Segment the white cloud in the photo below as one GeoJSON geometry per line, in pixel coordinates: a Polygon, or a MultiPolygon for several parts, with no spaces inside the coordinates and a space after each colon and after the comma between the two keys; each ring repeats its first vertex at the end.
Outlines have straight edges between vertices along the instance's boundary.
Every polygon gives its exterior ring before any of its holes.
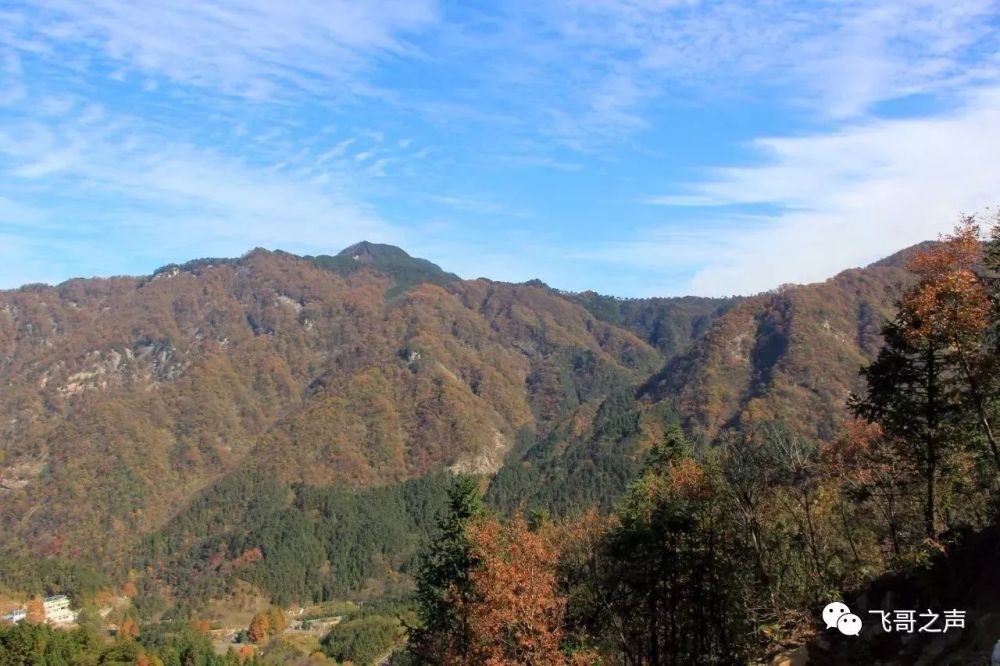
{"type": "Polygon", "coordinates": [[[487,199],[481,196],[461,194],[429,194],[422,197],[426,201],[462,211],[478,214],[499,214],[504,213],[511,214],[508,207],[487,199]]]}
{"type": "Polygon", "coordinates": [[[741,96],[782,93],[821,115],[838,118],[862,115],[876,103],[920,92],[945,90],[996,71],[968,67],[968,54],[981,45],[996,45],[994,0],[823,0],[805,3],[795,0],[709,1],[693,0],[533,0],[502,4],[496,10],[474,5],[438,7],[437,0],[333,1],[216,0],[136,3],[128,0],[53,0],[0,21],[0,36],[62,64],[83,52],[82,67],[94,56],[105,58],[116,75],[137,71],[152,85],[163,78],[208,91],[281,102],[301,91],[330,104],[357,95],[376,95],[389,106],[417,111],[438,122],[460,121],[486,124],[586,151],[609,141],[618,141],[650,125],[656,101],[698,94],[741,96]],[[450,82],[447,94],[416,80],[394,89],[380,86],[375,64],[418,60],[450,82]]]}
{"type": "Polygon", "coordinates": [[[120,64],[113,74],[123,78],[129,69],[187,84],[192,84],[252,98],[272,98],[279,90],[291,88],[330,92],[330,81],[349,82],[358,89],[365,86],[353,76],[379,54],[403,54],[413,49],[400,36],[424,28],[436,20],[436,8],[431,0],[387,0],[373,3],[336,0],[315,3],[308,0],[206,0],[199,2],[132,2],[128,0],[51,0],[32,10],[29,19],[5,21],[15,36],[38,41],[63,49],[79,44],[120,64]]]}
{"type": "MultiPolygon", "coordinates": [[[[0,12],[0,168],[8,201],[50,220],[56,207],[82,217],[76,223],[94,233],[128,231],[133,245],[173,252],[180,258],[208,253],[233,254],[257,244],[318,251],[366,237],[385,240],[414,238],[383,220],[365,201],[425,201],[455,210],[512,218],[511,197],[489,190],[522,187],[493,167],[547,167],[568,180],[578,171],[638,182],[643,176],[625,160],[646,147],[632,138],[671,122],[664,99],[719,107],[763,100],[778,113],[803,108],[813,134],[760,139],[751,144],[763,163],[720,167],[686,189],[672,187],[644,202],[670,206],[719,207],[710,229],[653,230],[595,250],[582,249],[583,239],[549,237],[550,245],[527,250],[532,234],[486,250],[499,270],[533,274],[537,265],[580,286],[594,262],[627,262],[647,272],[631,279],[659,289],[685,271],[699,293],[749,292],[790,280],[815,280],[946,228],[960,210],[978,208],[999,192],[991,160],[997,153],[997,8],[995,0],[746,0],[521,0],[496,6],[417,0],[311,2],[307,0],[151,0],[53,0],[0,12]],[[878,120],[879,104],[924,92],[936,100],[978,87],[992,92],[964,99],[949,115],[911,120],[878,120]],[[736,216],[732,207],[758,204],[779,212],[762,219],[736,216]],[[343,101],[369,96],[342,114],[343,101]]],[[[483,265],[470,243],[455,256],[475,269],[483,265]]]]}
{"type": "MultiPolygon", "coordinates": [[[[42,222],[71,215],[62,225],[79,240],[64,239],[62,249],[77,241],[80,255],[90,237],[112,237],[118,250],[156,259],[212,255],[237,255],[254,246],[279,247],[293,251],[330,252],[362,238],[393,240],[399,232],[365,204],[346,193],[342,181],[350,175],[328,171],[330,184],[316,184],[297,172],[277,171],[161,134],[140,119],[122,116],[74,120],[68,116],[43,122],[32,120],[8,123],[0,129],[0,165],[6,165],[5,186],[10,196],[0,200],[0,225],[20,221],[21,229],[5,235],[7,253],[14,253],[20,241],[24,261],[40,252],[37,233],[42,222]]],[[[53,268],[48,276],[68,277],[73,274],[53,268]]],[[[56,256],[56,247],[46,250],[56,256]]]]}
{"type": "Polygon", "coordinates": [[[630,248],[657,261],[698,246],[702,265],[690,282],[690,291],[700,294],[752,293],[772,288],[783,282],[807,282],[823,279],[844,268],[860,265],[948,230],[961,212],[975,212],[1000,200],[1000,172],[996,165],[1000,147],[1000,88],[991,88],[969,95],[959,109],[936,118],[868,121],[840,130],[808,136],[761,139],[754,144],[765,160],[758,166],[720,168],[705,182],[690,184],[685,194],[650,198],[649,203],[723,207],[713,218],[714,229],[698,235],[693,243],[676,244],[673,238],[652,237],[606,251],[604,259],[613,259],[630,248]],[[730,212],[724,207],[762,203],[779,208],[781,212],[748,220],[730,212]]]}
{"type": "MultiPolygon", "coordinates": [[[[696,0],[586,0],[569,4],[554,1],[540,5],[551,24],[575,49],[567,49],[568,56],[587,63],[588,56],[604,66],[605,75],[593,84],[592,109],[601,114],[608,86],[626,90],[656,88],[668,95],[679,85],[707,88],[718,94],[726,89],[770,88],[796,95],[812,108],[833,118],[859,115],[878,102],[945,87],[968,76],[963,57],[977,44],[996,44],[996,32],[987,19],[997,12],[994,0],[959,0],[945,3],[938,0],[844,0],[809,2],[778,0],[704,2],[696,0]]],[[[620,102],[606,110],[612,117],[623,112],[620,102]]],[[[633,100],[645,99],[650,94],[632,93],[633,100]]]]}
{"type": "Polygon", "coordinates": [[[474,14],[465,24],[445,28],[436,53],[470,65],[469,82],[447,106],[440,99],[426,105],[436,117],[449,112],[477,122],[509,125],[506,131],[588,152],[608,147],[663,122],[664,101],[681,103],[727,100],[732,104],[779,99],[821,121],[863,117],[880,103],[922,93],[938,94],[996,78],[996,69],[969,66],[997,48],[995,0],[815,0],[721,0],[535,0],[503,5],[507,12],[474,14]],[[477,103],[489,99],[491,115],[477,103]]]}

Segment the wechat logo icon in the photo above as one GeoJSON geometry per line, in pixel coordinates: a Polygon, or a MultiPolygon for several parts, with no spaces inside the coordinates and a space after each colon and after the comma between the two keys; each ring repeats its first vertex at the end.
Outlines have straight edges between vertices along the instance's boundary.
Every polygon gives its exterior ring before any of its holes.
{"type": "Polygon", "coordinates": [[[862,625],[860,617],[852,613],[847,605],[840,602],[834,602],[827,605],[821,613],[827,629],[835,628],[842,634],[848,636],[855,636],[859,635],[862,625]]]}

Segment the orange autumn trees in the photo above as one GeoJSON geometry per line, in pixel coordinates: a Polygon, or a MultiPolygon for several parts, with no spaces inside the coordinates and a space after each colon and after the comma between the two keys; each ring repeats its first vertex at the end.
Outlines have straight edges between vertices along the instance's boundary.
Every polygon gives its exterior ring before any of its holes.
{"type": "Polygon", "coordinates": [[[904,294],[899,307],[914,318],[912,334],[924,336],[937,335],[951,340],[956,344],[981,335],[987,326],[990,312],[989,296],[985,284],[975,270],[982,258],[981,231],[974,217],[965,217],[956,227],[953,232],[931,247],[917,251],[907,267],[919,278],[918,283],[904,294]]]}
{"type": "Polygon", "coordinates": [[[873,521],[856,520],[858,524],[865,523],[869,525],[883,553],[883,562],[892,557],[899,557],[903,551],[903,532],[909,517],[907,497],[914,478],[919,476],[918,472],[885,437],[881,426],[861,420],[855,420],[847,424],[841,437],[823,449],[820,464],[821,471],[836,487],[842,519],[855,562],[859,560],[856,541],[849,531],[851,519],[848,518],[844,500],[856,506],[856,510],[864,515],[878,519],[873,521]]]}
{"type": "Polygon", "coordinates": [[[124,618],[122,621],[118,631],[118,635],[131,638],[137,638],[140,634],[140,627],[136,620],[130,616],[124,618]]]}
{"type": "Polygon", "coordinates": [[[251,641],[255,643],[260,643],[266,640],[270,627],[268,619],[266,615],[258,613],[253,616],[249,625],[248,632],[248,636],[251,641]]]}
{"type": "Polygon", "coordinates": [[[558,666],[610,663],[717,663],[737,661],[742,652],[743,634],[741,581],[746,580],[745,552],[733,529],[717,466],[696,461],[679,431],[673,428],[651,455],[646,472],[632,486],[614,518],[601,518],[592,513],[557,524],[526,519],[520,510],[504,521],[479,506],[474,487],[466,479],[457,481],[451,510],[418,578],[421,626],[411,634],[410,650],[424,662],[444,666],[552,664],[558,666]]]}
{"type": "Polygon", "coordinates": [[[560,552],[555,528],[546,525],[533,532],[523,517],[517,515],[504,525],[492,517],[482,519],[470,525],[468,535],[478,566],[470,575],[474,594],[460,605],[460,612],[466,614],[471,638],[470,650],[464,655],[452,655],[450,663],[499,665],[514,664],[574,664],[593,663],[593,658],[583,653],[568,658],[563,652],[563,624],[567,603],[560,589],[558,571],[560,552]]]}
{"type": "Polygon", "coordinates": [[[46,614],[43,601],[40,597],[35,597],[28,602],[26,606],[26,613],[27,611],[26,621],[32,624],[43,624],[46,620],[46,614]]]}
{"type": "Polygon", "coordinates": [[[917,341],[937,341],[948,350],[951,365],[964,381],[964,391],[967,404],[974,411],[978,426],[987,441],[996,467],[1000,471],[1000,449],[992,427],[989,405],[996,359],[986,341],[993,309],[987,282],[976,271],[983,258],[980,227],[974,216],[965,216],[950,235],[943,237],[941,242],[916,254],[908,266],[919,278],[918,284],[905,293],[900,303],[900,317],[908,321],[907,335],[917,341]]]}
{"type": "MultiPolygon", "coordinates": [[[[989,452],[990,464],[1000,472],[1000,450],[992,428],[993,413],[1000,391],[996,374],[995,323],[997,319],[987,274],[983,273],[980,229],[974,217],[965,217],[952,233],[928,249],[918,251],[908,266],[919,280],[900,297],[897,316],[882,329],[885,344],[876,360],[862,371],[867,385],[866,395],[850,400],[855,415],[880,426],[887,442],[895,446],[906,461],[918,469],[923,481],[925,538],[935,541],[943,518],[941,500],[962,493],[984,447],[989,452]]],[[[993,482],[983,474],[982,482],[993,482]]]]}
{"type": "Polygon", "coordinates": [[[210,631],[211,627],[210,623],[206,620],[195,619],[191,621],[191,628],[195,631],[203,635],[207,635],[210,631]]]}
{"type": "Polygon", "coordinates": [[[417,578],[418,615],[422,626],[410,632],[409,648],[422,662],[445,666],[527,664],[597,664],[596,656],[582,650],[567,656],[564,622],[567,611],[566,579],[560,565],[564,552],[578,552],[585,536],[598,532],[589,525],[574,531],[572,523],[563,527],[545,524],[533,530],[519,514],[506,523],[485,511],[478,482],[473,477],[458,476],[449,494],[449,513],[440,519],[438,537],[424,557],[417,578]]]}
{"type": "Polygon", "coordinates": [[[617,510],[619,524],[607,533],[597,577],[604,612],[599,617],[603,642],[625,657],[624,663],[658,665],[677,664],[743,663],[745,625],[750,614],[740,589],[744,582],[753,580],[752,553],[737,533],[734,506],[728,501],[723,468],[714,462],[698,460],[679,427],[666,431],[664,438],[650,453],[644,472],[630,487],[617,510]]]}
{"type": "Polygon", "coordinates": [[[272,606],[265,611],[256,613],[252,618],[248,628],[248,636],[253,643],[261,643],[265,641],[272,635],[280,635],[284,630],[286,626],[286,619],[283,612],[280,608],[272,606]]]}
{"type": "MultiPolygon", "coordinates": [[[[439,665],[540,663],[701,664],[764,662],[815,629],[815,610],[832,598],[848,596],[892,572],[904,577],[938,563],[969,534],[996,523],[995,491],[1000,458],[993,433],[1000,402],[1000,319],[997,309],[1000,262],[1000,227],[985,259],[975,219],[965,218],[954,233],[915,252],[909,265],[912,276],[897,302],[897,310],[868,349],[880,355],[862,372],[866,393],[850,401],[857,421],[830,424],[828,437],[803,437],[786,410],[744,410],[754,418],[730,420],[716,447],[687,441],[680,422],[663,421],[660,440],[644,451],[645,464],[601,530],[587,530],[580,520],[581,534],[524,517],[525,506],[501,506],[513,514],[505,521],[481,506],[453,514],[461,519],[445,523],[436,545],[435,613],[444,639],[418,655],[439,665]]],[[[632,402],[626,400],[609,416],[631,417],[632,402]]],[[[883,312],[871,312],[872,331],[883,323],[883,312]]],[[[601,422],[616,431],[619,419],[608,417],[601,422]]],[[[472,485],[463,507],[475,506],[472,485]]]]}

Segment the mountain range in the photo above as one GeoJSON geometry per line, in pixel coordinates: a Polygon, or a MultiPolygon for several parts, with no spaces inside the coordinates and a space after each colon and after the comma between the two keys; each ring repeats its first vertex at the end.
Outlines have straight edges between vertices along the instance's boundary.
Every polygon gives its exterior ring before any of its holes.
{"type": "MultiPolygon", "coordinates": [[[[829,440],[846,416],[845,399],[862,384],[857,372],[880,348],[880,328],[910,277],[904,266],[912,248],[864,268],[848,270],[823,283],[782,288],[747,298],[624,298],[557,291],[538,281],[520,284],[464,279],[392,246],[361,242],[333,256],[301,256],[257,249],[237,259],[204,259],[163,267],[150,276],[79,279],[0,292],[0,542],[4,559],[75,561],[122,577],[140,568],[178,597],[178,581],[197,569],[204,578],[232,576],[237,562],[267,559],[269,513],[254,504],[256,498],[310,521],[339,515],[375,499],[410,515],[392,523],[425,526],[432,512],[413,513],[414,498],[432,496],[442,470],[474,472],[490,480],[487,498],[502,509],[532,508],[565,515],[591,506],[610,507],[641,467],[646,453],[674,423],[686,429],[700,446],[711,446],[729,430],[778,421],[806,437],[829,440]],[[336,494],[317,504],[312,491],[336,494]]],[[[350,576],[335,565],[327,575],[344,589],[367,586],[402,566],[414,544],[402,536],[358,548],[364,566],[350,576]]],[[[319,553],[312,568],[329,571],[332,555],[319,553]]],[[[268,588],[264,577],[242,576],[268,588]]]]}

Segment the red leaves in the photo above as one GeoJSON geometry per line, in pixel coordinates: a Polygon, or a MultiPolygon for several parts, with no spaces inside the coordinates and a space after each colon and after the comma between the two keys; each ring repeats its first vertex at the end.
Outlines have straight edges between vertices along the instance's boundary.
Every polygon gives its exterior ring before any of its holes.
{"type": "Polygon", "coordinates": [[[989,323],[990,301],[986,287],[974,270],[981,257],[980,229],[972,216],[964,218],[951,234],[929,249],[918,252],[909,264],[909,268],[920,277],[918,284],[905,295],[901,304],[901,312],[911,320],[911,334],[926,339],[935,338],[949,341],[954,344],[963,339],[981,334],[989,323]]]}
{"type": "Polygon", "coordinates": [[[130,617],[126,617],[122,622],[119,628],[119,636],[122,636],[130,638],[137,638],[140,634],[140,628],[136,621],[130,617]]]}
{"type": "Polygon", "coordinates": [[[479,565],[470,575],[475,590],[469,598],[458,602],[458,610],[469,630],[471,645],[460,654],[454,651],[444,657],[443,663],[461,665],[560,664],[593,663],[592,655],[565,656],[561,649],[564,636],[562,623],[566,612],[566,600],[560,591],[558,570],[561,554],[558,542],[563,534],[550,526],[533,532],[519,515],[505,525],[492,517],[479,520],[468,527],[468,536],[479,565]]]}

